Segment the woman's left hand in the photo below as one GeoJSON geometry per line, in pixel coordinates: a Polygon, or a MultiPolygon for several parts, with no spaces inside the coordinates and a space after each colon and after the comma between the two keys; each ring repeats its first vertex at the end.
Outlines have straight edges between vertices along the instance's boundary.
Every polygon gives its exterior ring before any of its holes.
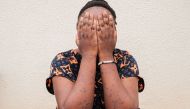
{"type": "Polygon", "coordinates": [[[111,14],[110,16],[109,14],[105,12],[101,15],[103,16],[98,16],[98,24],[97,29],[98,45],[98,54],[100,61],[111,60],[113,60],[113,51],[116,45],[117,37],[117,32],[115,27],[115,23],[113,18],[111,14]]]}

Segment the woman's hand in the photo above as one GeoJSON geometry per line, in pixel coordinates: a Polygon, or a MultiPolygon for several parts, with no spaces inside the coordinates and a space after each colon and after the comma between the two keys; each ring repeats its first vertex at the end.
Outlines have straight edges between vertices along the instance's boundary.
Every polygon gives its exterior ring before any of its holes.
{"type": "Polygon", "coordinates": [[[98,54],[100,61],[109,60],[113,60],[113,51],[115,47],[117,39],[117,32],[115,26],[114,20],[112,16],[107,14],[105,11],[101,16],[98,16],[98,24],[97,29],[98,45],[98,54]]]}
{"type": "Polygon", "coordinates": [[[86,15],[81,16],[79,21],[78,24],[77,29],[77,33],[76,42],[79,49],[80,53],[83,57],[86,56],[91,56],[96,57],[98,52],[97,40],[96,31],[97,20],[93,18],[93,15],[88,13],[87,11],[85,14],[86,15]]]}

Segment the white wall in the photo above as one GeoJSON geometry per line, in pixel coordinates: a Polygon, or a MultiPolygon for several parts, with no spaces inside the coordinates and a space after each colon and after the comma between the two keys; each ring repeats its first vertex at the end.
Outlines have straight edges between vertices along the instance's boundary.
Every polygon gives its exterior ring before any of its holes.
{"type": "MultiPolygon", "coordinates": [[[[0,0],[0,109],[54,109],[56,105],[55,98],[47,92],[45,85],[45,80],[49,73],[50,62],[57,53],[63,51],[76,47],[74,42],[76,30],[75,26],[78,13],[87,0],[0,0]]],[[[117,20],[118,24],[118,40],[117,47],[123,49],[127,49],[131,52],[138,62],[140,73],[145,79],[146,85],[144,92],[139,94],[140,96],[140,107],[143,109],[190,109],[190,59],[190,1],[188,0],[107,0],[116,11],[118,18],[117,20]]]]}

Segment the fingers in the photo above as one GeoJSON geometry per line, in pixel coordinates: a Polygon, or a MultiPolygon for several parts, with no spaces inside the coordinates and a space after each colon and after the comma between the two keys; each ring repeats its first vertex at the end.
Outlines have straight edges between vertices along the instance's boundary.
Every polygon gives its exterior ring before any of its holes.
{"type": "Polygon", "coordinates": [[[116,29],[115,28],[115,23],[112,15],[108,14],[105,10],[102,14],[98,15],[98,17],[96,20],[91,13],[87,12],[80,17],[78,25],[79,37],[80,40],[80,37],[86,38],[90,38],[91,37],[95,35],[93,34],[97,34],[97,36],[101,38],[101,37],[108,38],[114,38],[116,36],[115,33],[116,29]]]}
{"type": "Polygon", "coordinates": [[[90,14],[89,17],[88,21],[88,25],[89,31],[94,30],[95,30],[95,27],[93,14],[90,14]]]}
{"type": "Polygon", "coordinates": [[[103,35],[102,34],[103,28],[104,26],[103,17],[101,13],[99,16],[98,14],[98,20],[97,24],[98,22],[97,27],[97,34],[98,38],[100,38],[101,39],[103,35]]]}
{"type": "Polygon", "coordinates": [[[89,22],[88,20],[89,24],[89,25],[93,25],[93,14],[90,14],[89,17],[89,22]]]}
{"type": "Polygon", "coordinates": [[[97,20],[93,18],[93,23],[91,29],[92,31],[96,31],[97,20]]]}
{"type": "MultiPolygon", "coordinates": [[[[101,15],[98,15],[98,19],[97,19],[99,23],[100,26],[103,26],[108,25],[112,27],[114,27],[114,25],[115,23],[113,18],[111,14],[110,16],[105,10],[101,15]]],[[[88,25],[89,26],[93,24],[93,15],[88,12],[85,12],[85,14],[81,16],[78,22],[78,27],[80,28],[85,25],[88,25]]]]}
{"type": "Polygon", "coordinates": [[[105,10],[102,14],[103,15],[99,15],[98,18],[98,23],[97,30],[98,36],[100,39],[104,39],[104,38],[112,40],[114,36],[114,28],[113,30],[114,24],[114,20],[111,14],[110,16],[105,10]]]}
{"type": "Polygon", "coordinates": [[[95,37],[96,33],[96,28],[97,22],[96,18],[95,20],[92,14],[90,14],[89,23],[90,25],[88,27],[89,29],[88,30],[89,36],[88,34],[89,38],[93,39],[97,37],[95,37]]]}
{"type": "Polygon", "coordinates": [[[81,16],[78,22],[78,27],[77,28],[78,30],[82,28],[84,20],[84,18],[85,17],[81,16]]]}
{"type": "Polygon", "coordinates": [[[97,20],[95,20],[93,14],[86,12],[85,12],[83,16],[81,16],[80,20],[79,18],[78,27],[78,31],[79,39],[82,38],[92,38],[92,35],[93,37],[96,33],[97,20]]]}
{"type": "Polygon", "coordinates": [[[82,15],[81,16],[78,22],[78,29],[84,29],[84,28],[87,24],[88,26],[89,14],[88,12],[84,12],[86,13],[82,15]]]}
{"type": "Polygon", "coordinates": [[[103,20],[106,25],[108,25],[109,21],[108,13],[105,11],[103,13],[103,20]]]}
{"type": "Polygon", "coordinates": [[[110,14],[109,17],[109,24],[107,24],[113,28],[114,25],[114,21],[112,16],[110,14]]]}
{"type": "Polygon", "coordinates": [[[105,10],[103,13],[103,20],[105,25],[104,26],[104,30],[105,32],[104,33],[107,39],[108,37],[109,39],[110,34],[109,36],[110,31],[109,26],[109,15],[105,10]]]}
{"type": "Polygon", "coordinates": [[[101,15],[98,15],[98,25],[102,27],[104,27],[105,23],[104,25],[104,21],[103,14],[99,14],[101,15]]]}
{"type": "Polygon", "coordinates": [[[89,25],[89,22],[88,21],[90,16],[89,12],[85,12],[84,19],[84,26],[89,25]]]}

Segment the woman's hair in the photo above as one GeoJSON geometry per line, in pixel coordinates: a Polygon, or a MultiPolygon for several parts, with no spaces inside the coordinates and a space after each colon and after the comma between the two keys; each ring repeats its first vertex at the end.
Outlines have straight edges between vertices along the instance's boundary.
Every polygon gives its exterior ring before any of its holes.
{"type": "Polygon", "coordinates": [[[106,8],[108,10],[108,12],[109,10],[112,15],[115,21],[116,21],[116,16],[115,12],[109,5],[106,1],[102,0],[92,0],[88,2],[87,2],[85,6],[81,9],[79,13],[78,18],[79,20],[80,15],[87,9],[94,6],[98,6],[106,8]]]}

